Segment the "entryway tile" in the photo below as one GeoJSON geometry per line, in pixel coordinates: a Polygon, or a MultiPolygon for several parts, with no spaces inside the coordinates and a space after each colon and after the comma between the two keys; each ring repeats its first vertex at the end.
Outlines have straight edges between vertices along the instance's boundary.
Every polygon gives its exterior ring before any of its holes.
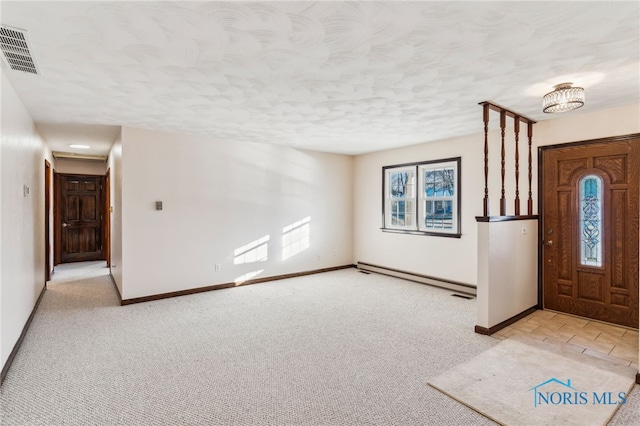
{"type": "Polygon", "coordinates": [[[570,343],[585,347],[604,354],[609,354],[614,347],[614,345],[609,343],[604,342],[600,342],[594,339],[586,338],[582,336],[575,336],[567,342],[570,343]]]}
{"type": "Polygon", "coordinates": [[[595,321],[591,321],[583,328],[588,329],[593,329],[605,332],[609,334],[621,337],[625,334],[626,330],[625,328],[615,326],[601,323],[595,321]]]}
{"type": "Polygon", "coordinates": [[[628,346],[620,344],[621,345],[617,345],[611,350],[610,355],[614,356],[634,362],[638,361],[638,349],[637,344],[635,348],[628,346]]]}
{"type": "Polygon", "coordinates": [[[638,331],[623,327],[550,311],[539,310],[492,335],[500,339],[507,339],[514,336],[526,336],[558,345],[577,352],[607,360],[613,363],[628,366],[638,369],[638,331]]]}

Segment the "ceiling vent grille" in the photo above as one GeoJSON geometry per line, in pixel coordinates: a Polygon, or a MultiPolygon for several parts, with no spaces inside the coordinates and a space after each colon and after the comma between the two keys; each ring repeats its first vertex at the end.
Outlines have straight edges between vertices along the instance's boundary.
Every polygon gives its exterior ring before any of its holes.
{"type": "Polygon", "coordinates": [[[30,51],[26,35],[26,31],[1,25],[0,30],[0,47],[3,53],[4,58],[11,69],[34,74],[38,74],[38,70],[30,51]]]}

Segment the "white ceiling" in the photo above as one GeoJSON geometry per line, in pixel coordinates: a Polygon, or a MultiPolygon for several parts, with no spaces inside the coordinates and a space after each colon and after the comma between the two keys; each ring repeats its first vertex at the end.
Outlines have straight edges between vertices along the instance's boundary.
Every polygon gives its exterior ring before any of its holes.
{"type": "MultiPolygon", "coordinates": [[[[54,149],[66,150],[68,135],[88,135],[109,145],[121,125],[208,136],[219,142],[247,141],[282,144],[313,150],[356,154],[478,132],[482,129],[480,101],[490,100],[538,121],[556,117],[541,113],[540,98],[556,84],[568,81],[586,88],[586,106],[568,115],[640,102],[640,2],[334,2],[1,2],[1,24],[26,29],[41,74],[36,76],[6,69],[6,74],[54,149]]],[[[105,153],[106,148],[94,149],[92,153],[105,153]]]]}

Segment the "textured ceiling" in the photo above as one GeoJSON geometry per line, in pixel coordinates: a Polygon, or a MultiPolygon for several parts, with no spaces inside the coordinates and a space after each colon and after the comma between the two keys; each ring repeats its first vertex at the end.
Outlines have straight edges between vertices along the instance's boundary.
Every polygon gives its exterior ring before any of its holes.
{"type": "Polygon", "coordinates": [[[2,2],[0,20],[6,25],[26,29],[41,75],[35,76],[5,69],[7,75],[43,132],[81,125],[129,126],[208,136],[221,142],[246,141],[282,144],[322,151],[355,154],[478,132],[482,130],[480,101],[490,100],[534,119],[555,118],[541,113],[541,96],[556,84],[569,81],[586,88],[587,104],[573,114],[640,102],[640,2],[324,2],[2,2]]]}

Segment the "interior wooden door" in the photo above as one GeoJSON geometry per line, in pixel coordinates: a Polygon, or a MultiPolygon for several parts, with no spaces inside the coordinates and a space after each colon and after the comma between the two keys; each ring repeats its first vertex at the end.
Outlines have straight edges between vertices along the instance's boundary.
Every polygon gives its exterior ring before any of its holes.
{"type": "Polygon", "coordinates": [[[61,258],[62,263],[81,261],[104,260],[102,242],[102,192],[103,176],[60,175],[60,182],[61,258]]]}
{"type": "Polygon", "coordinates": [[[542,222],[543,254],[543,300],[545,308],[631,327],[638,328],[639,230],[640,135],[630,137],[545,149],[542,156],[543,188],[542,222]]]}

